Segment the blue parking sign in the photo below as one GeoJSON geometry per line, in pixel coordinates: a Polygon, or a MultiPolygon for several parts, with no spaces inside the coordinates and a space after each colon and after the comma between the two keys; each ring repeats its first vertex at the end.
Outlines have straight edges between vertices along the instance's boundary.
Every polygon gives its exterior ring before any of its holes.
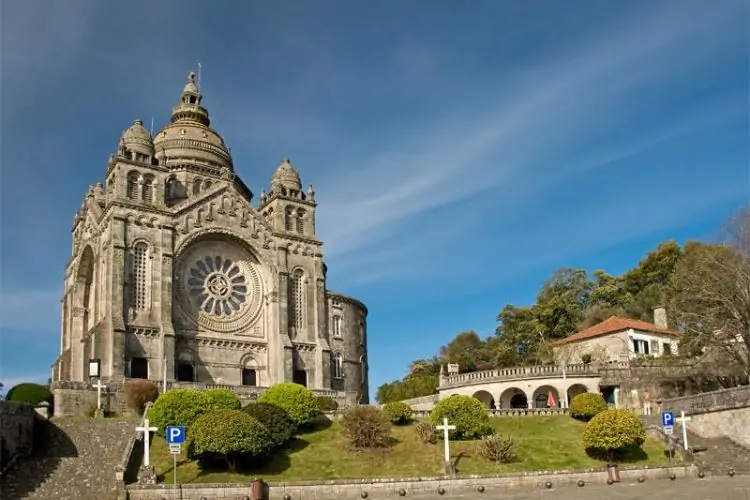
{"type": "Polygon", "coordinates": [[[663,427],[672,427],[675,425],[675,421],[674,412],[670,411],[666,411],[661,413],[661,422],[663,427]]]}
{"type": "Polygon", "coordinates": [[[166,426],[166,440],[168,444],[182,444],[185,440],[186,436],[185,427],[183,426],[166,426]]]}

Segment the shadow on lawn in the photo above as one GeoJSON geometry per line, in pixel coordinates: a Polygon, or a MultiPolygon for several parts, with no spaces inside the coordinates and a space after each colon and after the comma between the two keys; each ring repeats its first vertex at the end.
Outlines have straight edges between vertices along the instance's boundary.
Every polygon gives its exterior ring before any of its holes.
{"type": "MultiPolygon", "coordinates": [[[[623,464],[640,462],[648,460],[649,456],[641,447],[634,447],[628,449],[616,451],[613,455],[613,462],[616,463],[625,463],[623,464]]],[[[608,456],[607,452],[602,450],[588,448],[590,449],[586,449],[586,454],[591,458],[605,462],[608,462],[608,456]]]]}

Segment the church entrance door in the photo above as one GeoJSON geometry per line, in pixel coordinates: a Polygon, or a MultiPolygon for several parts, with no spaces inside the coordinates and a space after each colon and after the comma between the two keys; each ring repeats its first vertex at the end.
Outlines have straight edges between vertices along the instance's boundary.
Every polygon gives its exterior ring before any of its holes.
{"type": "Polygon", "coordinates": [[[300,385],[307,387],[307,380],[306,371],[304,370],[295,370],[293,374],[293,382],[300,385]]]}

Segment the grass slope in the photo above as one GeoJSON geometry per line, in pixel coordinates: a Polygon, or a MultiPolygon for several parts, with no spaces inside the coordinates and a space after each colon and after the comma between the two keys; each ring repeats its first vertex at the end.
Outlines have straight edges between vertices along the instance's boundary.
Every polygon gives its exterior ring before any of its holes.
{"type": "MultiPolygon", "coordinates": [[[[279,452],[262,466],[242,474],[223,471],[201,471],[195,462],[190,461],[183,455],[178,457],[178,483],[236,483],[247,482],[255,477],[262,477],[268,481],[297,481],[334,479],[433,476],[442,474],[443,440],[433,445],[421,443],[412,425],[392,428],[396,443],[391,451],[348,451],[337,422],[322,429],[299,436],[291,444],[288,450],[279,452]]],[[[588,456],[583,449],[581,437],[585,424],[566,416],[540,417],[498,418],[491,420],[498,432],[513,435],[519,447],[519,460],[510,464],[495,464],[483,459],[475,453],[476,441],[451,442],[451,455],[457,460],[458,475],[510,473],[514,472],[593,468],[605,467],[606,462],[588,456]]],[[[630,456],[617,457],[620,465],[663,466],[667,464],[664,444],[650,439],[643,447],[643,451],[630,456]]],[[[161,481],[173,482],[172,457],[164,440],[156,436],[152,449],[152,462],[161,481]]]]}

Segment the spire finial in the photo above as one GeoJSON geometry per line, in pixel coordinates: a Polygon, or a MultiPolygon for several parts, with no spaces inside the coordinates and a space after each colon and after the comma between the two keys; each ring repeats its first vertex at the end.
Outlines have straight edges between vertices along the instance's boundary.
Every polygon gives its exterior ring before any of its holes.
{"type": "Polygon", "coordinates": [[[194,71],[190,71],[188,75],[188,81],[191,83],[195,83],[196,78],[196,74],[194,71]]]}

